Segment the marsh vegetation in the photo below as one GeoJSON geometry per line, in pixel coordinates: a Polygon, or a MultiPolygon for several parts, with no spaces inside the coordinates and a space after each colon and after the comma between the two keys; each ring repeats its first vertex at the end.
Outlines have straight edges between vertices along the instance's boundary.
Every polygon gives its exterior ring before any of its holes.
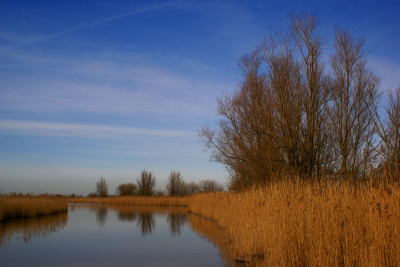
{"type": "Polygon", "coordinates": [[[12,218],[26,218],[54,214],[67,211],[67,199],[65,196],[57,195],[42,194],[38,195],[30,194],[23,194],[12,193],[0,195],[0,221],[12,218]]]}

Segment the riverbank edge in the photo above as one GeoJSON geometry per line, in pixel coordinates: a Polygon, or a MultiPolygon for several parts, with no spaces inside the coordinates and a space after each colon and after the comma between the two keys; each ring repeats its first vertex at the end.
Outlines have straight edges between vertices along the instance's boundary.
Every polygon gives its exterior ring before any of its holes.
{"type": "Polygon", "coordinates": [[[65,212],[68,212],[68,203],[66,197],[54,196],[22,196],[14,197],[0,196],[0,223],[10,219],[20,219],[40,217],[45,216],[52,215],[65,212]]]}

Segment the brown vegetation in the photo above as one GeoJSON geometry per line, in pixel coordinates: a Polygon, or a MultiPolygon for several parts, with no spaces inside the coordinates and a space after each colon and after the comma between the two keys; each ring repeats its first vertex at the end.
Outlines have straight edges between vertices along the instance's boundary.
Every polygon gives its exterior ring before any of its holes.
{"type": "Polygon", "coordinates": [[[286,175],[296,175],[299,179],[312,180],[323,175],[332,178],[339,177],[343,180],[352,180],[356,183],[370,175],[371,170],[384,167],[394,175],[390,176],[396,180],[399,176],[400,114],[400,96],[399,89],[389,95],[389,103],[385,113],[379,114],[379,86],[380,80],[376,73],[367,67],[366,53],[363,48],[365,42],[364,38],[356,38],[350,31],[336,28],[332,45],[334,49],[328,62],[324,62],[322,53],[326,47],[326,40],[319,30],[320,20],[316,15],[292,12],[288,31],[271,29],[269,34],[255,50],[243,56],[239,63],[243,77],[238,90],[231,94],[220,97],[217,101],[217,111],[221,117],[216,129],[204,127],[198,132],[205,145],[211,152],[211,159],[224,164],[229,173],[229,189],[240,190],[256,185],[266,185],[278,176],[284,179],[286,175]],[[324,66],[330,64],[331,72],[326,71],[324,66]]]}
{"type": "Polygon", "coordinates": [[[151,196],[155,194],[156,178],[154,174],[154,173],[145,170],[145,169],[143,170],[142,171],[140,176],[137,180],[138,191],[137,194],[143,196],[151,196]]]}
{"type": "Polygon", "coordinates": [[[160,206],[188,206],[188,198],[174,197],[152,197],[130,196],[124,196],[122,197],[109,197],[103,198],[95,197],[73,198],[69,198],[68,201],[70,203],[81,203],[100,204],[123,205],[137,205],[160,206]]]}
{"type": "Polygon", "coordinates": [[[106,182],[105,178],[101,177],[101,178],[96,184],[96,194],[101,197],[107,197],[108,195],[108,186],[106,182]]]}
{"type": "Polygon", "coordinates": [[[67,198],[63,196],[45,195],[38,195],[36,196],[28,194],[27,195],[19,194],[11,194],[7,195],[0,195],[0,221],[2,221],[11,218],[24,218],[40,216],[53,214],[67,211],[67,198]]]}
{"type": "Polygon", "coordinates": [[[32,237],[42,237],[46,236],[51,233],[56,232],[63,228],[67,225],[68,217],[68,213],[63,212],[58,214],[26,219],[22,220],[18,219],[11,219],[4,222],[0,223],[0,248],[1,248],[7,245],[7,242],[15,237],[21,237],[24,242],[28,242],[32,237]]]}
{"type": "Polygon", "coordinates": [[[207,194],[199,194],[190,198],[189,210],[193,212],[216,220],[221,227],[225,228],[226,234],[230,241],[230,249],[233,256],[237,261],[257,262],[261,265],[270,266],[400,266],[400,189],[399,184],[384,187],[373,181],[371,186],[364,186],[355,191],[352,184],[346,183],[339,185],[335,182],[329,180],[320,183],[302,182],[294,181],[283,181],[272,183],[265,187],[253,188],[240,193],[228,193],[218,192],[207,194]]]}
{"type": "Polygon", "coordinates": [[[117,194],[121,196],[131,196],[136,195],[137,191],[137,186],[135,184],[131,183],[126,183],[124,184],[120,184],[116,189],[117,194]]]}

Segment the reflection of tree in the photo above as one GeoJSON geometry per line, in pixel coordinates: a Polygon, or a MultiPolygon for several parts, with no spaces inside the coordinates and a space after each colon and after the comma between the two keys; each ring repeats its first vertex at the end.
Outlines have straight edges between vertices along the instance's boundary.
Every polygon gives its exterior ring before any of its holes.
{"type": "Polygon", "coordinates": [[[41,237],[45,238],[49,233],[57,232],[62,229],[67,225],[68,217],[68,212],[34,218],[18,219],[11,219],[4,222],[0,222],[0,248],[6,245],[7,242],[14,238],[22,238],[26,243],[33,238],[37,237],[41,237]]]}
{"type": "Polygon", "coordinates": [[[103,206],[101,207],[99,207],[96,212],[96,221],[99,222],[101,227],[104,226],[107,218],[108,212],[108,208],[103,206]]]}
{"type": "Polygon", "coordinates": [[[135,212],[133,212],[120,211],[118,215],[119,220],[124,221],[135,221],[137,218],[137,213],[135,212]]]}
{"type": "Polygon", "coordinates": [[[151,234],[152,230],[153,232],[155,227],[155,222],[152,213],[138,213],[138,219],[137,226],[140,226],[141,228],[142,235],[144,236],[148,234],[151,234]]]}
{"type": "Polygon", "coordinates": [[[187,222],[187,216],[186,214],[182,214],[176,213],[178,214],[169,213],[167,219],[167,220],[169,224],[169,228],[172,236],[173,235],[180,235],[181,231],[181,229],[187,222]]]}

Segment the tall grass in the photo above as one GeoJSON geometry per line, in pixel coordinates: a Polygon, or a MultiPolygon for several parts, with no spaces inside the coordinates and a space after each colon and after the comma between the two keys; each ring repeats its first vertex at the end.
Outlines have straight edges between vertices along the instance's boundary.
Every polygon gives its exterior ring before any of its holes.
{"type": "Polygon", "coordinates": [[[116,197],[95,197],[73,198],[68,198],[68,203],[81,203],[100,204],[123,205],[136,205],[159,206],[187,206],[189,201],[188,202],[188,198],[176,197],[152,197],[130,196],[120,196],[116,197]]]}
{"type": "Polygon", "coordinates": [[[68,207],[67,198],[62,196],[56,196],[44,194],[45,195],[38,195],[34,196],[29,194],[25,195],[20,194],[18,195],[14,194],[4,195],[0,195],[0,221],[2,221],[11,218],[25,218],[34,217],[53,214],[61,212],[67,211],[68,207]]]}
{"type": "Polygon", "coordinates": [[[254,188],[241,193],[226,193],[221,192],[196,195],[190,198],[189,211],[216,220],[219,225],[225,229],[226,235],[229,240],[230,252],[233,258],[238,261],[269,266],[400,266],[400,189],[398,184],[385,187],[364,187],[355,189],[351,184],[338,185],[326,183],[312,183],[278,182],[263,188],[254,188]]]}

